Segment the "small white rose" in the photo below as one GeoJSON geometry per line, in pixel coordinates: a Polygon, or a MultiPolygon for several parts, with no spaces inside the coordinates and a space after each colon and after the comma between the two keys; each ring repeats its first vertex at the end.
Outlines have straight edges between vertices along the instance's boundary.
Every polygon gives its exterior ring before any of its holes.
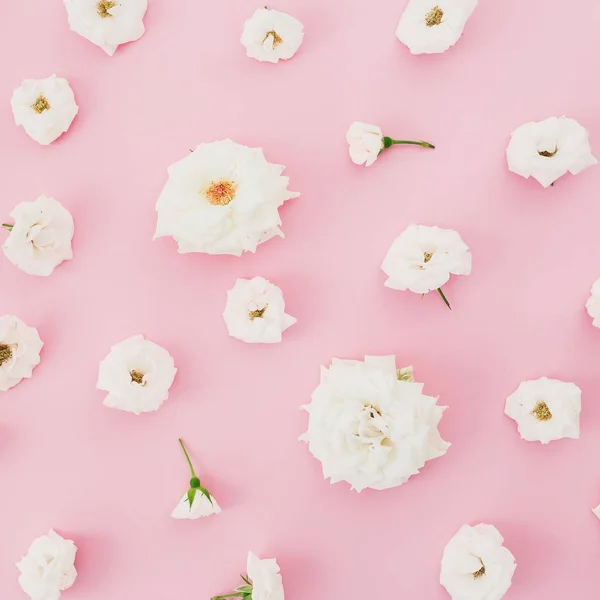
{"type": "Polygon", "coordinates": [[[480,524],[472,527],[465,525],[455,534],[445,547],[441,564],[440,582],[454,600],[500,600],[510,588],[516,567],[515,559],[511,552],[503,546],[503,537],[493,525],[480,524]]]}
{"type": "Polygon", "coordinates": [[[6,391],[15,386],[24,378],[30,378],[34,369],[40,362],[40,354],[43,344],[36,328],[27,326],[22,320],[15,316],[5,315],[0,318],[0,391],[6,391]]]}
{"type": "Polygon", "coordinates": [[[597,518],[600,519],[600,505],[599,505],[592,509],[592,511],[597,518]]]}
{"type": "Polygon", "coordinates": [[[281,175],[285,167],[267,162],[261,148],[250,148],[228,140],[201,144],[190,154],[168,168],[169,178],[157,202],[158,222],[154,239],[170,235],[176,240],[180,253],[197,252],[212,254],[231,254],[239,256],[246,251],[255,252],[258,245],[276,236],[284,237],[279,227],[281,223],[278,209],[285,201],[300,195],[287,190],[288,178],[281,175]]]}
{"type": "Polygon", "coordinates": [[[581,389],[574,384],[543,377],[536,380],[525,381],[521,383],[516,391],[507,398],[505,406],[505,414],[516,421],[521,438],[527,441],[539,441],[546,445],[551,441],[563,438],[579,439],[579,418],[581,410],[581,389]]]}
{"type": "Polygon", "coordinates": [[[594,283],[591,289],[591,293],[590,297],[586,303],[586,308],[590,316],[593,320],[593,326],[600,327],[600,278],[594,282],[594,283]]]}
{"type": "Polygon", "coordinates": [[[588,131],[575,120],[564,116],[559,118],[552,117],[540,122],[528,122],[513,131],[506,152],[509,170],[525,178],[533,177],[545,188],[550,187],[557,180],[568,172],[575,175],[598,162],[592,154],[588,131]]]}
{"type": "Polygon", "coordinates": [[[145,32],[143,21],[148,5],[148,0],[64,0],[67,12],[70,29],[100,47],[109,55],[113,55],[119,45],[138,40],[145,32]]]}
{"type": "Polygon", "coordinates": [[[277,343],[282,341],[282,332],[297,322],[295,318],[285,313],[285,306],[282,290],[262,277],[255,277],[251,279],[238,279],[232,289],[227,292],[227,301],[223,316],[230,336],[248,343],[277,343]]]}
{"type": "Polygon", "coordinates": [[[135,335],[111,347],[110,353],[100,364],[97,388],[108,393],[104,401],[105,406],[137,414],[158,410],[167,397],[177,371],[172,357],[165,349],[153,342],[145,339],[142,335],[135,335]]]}
{"type": "Polygon", "coordinates": [[[412,54],[435,53],[443,53],[451,47],[460,39],[467,21],[476,7],[479,0],[409,0],[408,4],[400,19],[396,32],[397,38],[408,47],[412,54]]]}
{"type": "Polygon", "coordinates": [[[11,233],[2,248],[9,261],[27,274],[42,276],[49,276],[62,261],[73,259],[71,243],[74,232],[74,225],[72,216],[59,202],[52,198],[41,196],[36,200],[32,202],[22,202],[15,207],[10,215],[15,220],[14,224],[3,224],[11,233]]]}
{"type": "Polygon", "coordinates": [[[438,428],[445,407],[437,406],[437,399],[423,394],[423,384],[412,382],[412,368],[396,370],[394,356],[378,357],[367,356],[363,361],[333,359],[331,367],[322,369],[321,382],[312,395],[312,402],[303,408],[309,413],[308,431],[299,439],[308,442],[310,451],[322,464],[324,478],[331,478],[331,483],[346,481],[358,492],[366,488],[381,490],[401,485],[422,468],[427,461],[444,455],[450,445],[441,438],[438,428]]]}
{"type": "Polygon", "coordinates": [[[394,241],[388,251],[381,267],[388,277],[384,286],[397,290],[408,290],[422,295],[436,289],[449,309],[450,305],[441,288],[449,279],[451,274],[460,275],[470,275],[472,260],[468,247],[456,231],[421,225],[409,225],[394,241]]]}
{"type": "Polygon", "coordinates": [[[15,122],[18,126],[22,126],[30,137],[42,145],[50,144],[68,130],[78,111],[73,92],[67,80],[53,75],[48,78],[39,80],[29,79],[23,81],[20,87],[14,91],[11,101],[12,110],[15,122]]]}
{"type": "Polygon", "coordinates": [[[77,548],[73,542],[65,539],[52,530],[48,534],[35,539],[32,543],[27,554],[17,565],[20,572],[19,583],[24,592],[33,600],[59,600],[61,592],[71,587],[75,581],[77,574],[74,564],[77,548]]]}
{"type": "Polygon", "coordinates": [[[303,25],[299,20],[285,13],[265,8],[259,8],[254,13],[245,23],[241,37],[241,42],[246,48],[247,56],[260,61],[276,63],[280,60],[286,60],[292,57],[298,50],[303,40],[303,25]]]}

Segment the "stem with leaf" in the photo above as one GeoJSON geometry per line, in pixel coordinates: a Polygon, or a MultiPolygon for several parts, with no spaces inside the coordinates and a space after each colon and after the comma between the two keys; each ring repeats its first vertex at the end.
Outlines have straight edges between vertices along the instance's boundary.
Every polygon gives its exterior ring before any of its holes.
{"type": "Polygon", "coordinates": [[[201,486],[200,479],[196,476],[194,468],[185,446],[181,438],[179,438],[179,442],[184,453],[190,469],[191,476],[190,483],[190,487],[187,492],[187,496],[190,509],[191,510],[195,497],[198,491],[203,495],[213,504],[213,501],[211,496],[207,489],[201,486]]]}

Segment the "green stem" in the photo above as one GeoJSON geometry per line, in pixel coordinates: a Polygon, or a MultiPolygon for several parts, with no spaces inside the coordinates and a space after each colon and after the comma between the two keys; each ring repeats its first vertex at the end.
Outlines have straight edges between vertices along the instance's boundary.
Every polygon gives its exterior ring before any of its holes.
{"type": "Polygon", "coordinates": [[[424,141],[399,140],[394,139],[386,136],[383,139],[384,148],[388,148],[392,146],[392,145],[401,144],[416,145],[427,148],[435,148],[434,145],[424,141]]]}
{"type": "Polygon", "coordinates": [[[451,306],[440,286],[437,290],[447,307],[451,310],[452,310],[451,306]]]}
{"type": "Polygon", "coordinates": [[[181,438],[179,438],[179,442],[185,455],[187,461],[191,472],[192,478],[195,478],[196,476],[193,465],[183,442],[181,438]]]}
{"type": "Polygon", "coordinates": [[[2,225],[3,229],[4,228],[8,230],[8,231],[12,231],[12,230],[14,226],[10,224],[4,223],[2,225]]]}
{"type": "Polygon", "coordinates": [[[242,597],[244,596],[240,593],[234,593],[225,595],[217,596],[214,597],[210,599],[212,600],[221,600],[227,598],[242,597]]]}

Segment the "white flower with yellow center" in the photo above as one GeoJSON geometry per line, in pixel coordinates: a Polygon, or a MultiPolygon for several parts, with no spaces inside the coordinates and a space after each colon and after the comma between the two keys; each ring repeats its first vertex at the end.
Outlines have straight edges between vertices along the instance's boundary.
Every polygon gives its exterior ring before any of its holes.
{"type": "Polygon", "coordinates": [[[446,51],[458,41],[462,34],[467,21],[476,7],[479,0],[409,0],[407,7],[402,15],[396,31],[397,38],[408,47],[412,54],[435,53],[441,53],[446,51]]]}
{"type": "Polygon", "coordinates": [[[322,369],[320,386],[313,392],[311,403],[303,407],[309,414],[309,429],[300,439],[308,443],[310,452],[322,463],[323,475],[334,483],[345,480],[358,492],[366,488],[381,490],[401,485],[414,475],[430,460],[444,455],[450,445],[441,438],[438,428],[445,407],[438,406],[435,398],[423,394],[423,384],[414,383],[411,369],[396,370],[394,356],[376,357],[367,356],[364,361],[333,359],[331,367],[322,369]]]}
{"type": "Polygon", "coordinates": [[[422,295],[436,289],[449,309],[450,305],[441,287],[449,280],[451,274],[460,275],[470,275],[472,261],[468,246],[463,242],[459,234],[453,230],[442,229],[436,226],[410,225],[394,241],[388,251],[381,267],[388,277],[384,286],[397,290],[408,290],[422,295]]]}
{"type": "Polygon", "coordinates": [[[593,319],[593,325],[596,327],[600,327],[600,278],[594,282],[594,283],[591,289],[591,294],[589,298],[586,303],[586,308],[590,317],[593,319]]]}
{"type": "Polygon", "coordinates": [[[539,441],[544,444],[563,438],[579,439],[579,421],[581,409],[581,390],[575,384],[543,377],[536,380],[525,381],[521,383],[516,391],[507,398],[505,406],[505,414],[516,421],[521,438],[527,441],[539,441]]]}
{"type": "Polygon", "coordinates": [[[108,356],[100,363],[97,388],[109,392],[104,401],[105,406],[137,414],[158,410],[167,398],[177,370],[173,359],[167,350],[137,334],[113,346],[108,356]]]}
{"type": "Polygon", "coordinates": [[[54,141],[68,130],[78,111],[73,92],[67,80],[53,76],[41,80],[30,79],[24,80],[19,88],[14,91],[11,101],[12,112],[17,125],[22,126],[28,135],[40,144],[47,145],[54,141]]]}
{"type": "Polygon", "coordinates": [[[20,383],[22,379],[31,377],[33,370],[40,362],[40,354],[43,344],[36,328],[27,326],[22,320],[15,316],[5,315],[0,318],[0,391],[6,391],[20,383]]]}
{"type": "Polygon", "coordinates": [[[73,257],[71,242],[74,232],[74,225],[72,216],[59,202],[52,198],[41,196],[36,200],[32,202],[22,202],[15,207],[10,215],[14,220],[14,224],[3,223],[3,227],[10,231],[10,235],[2,247],[5,254],[10,261],[25,273],[41,276],[49,276],[60,263],[73,257]]]}
{"type": "Polygon", "coordinates": [[[240,42],[246,47],[247,56],[262,61],[276,63],[280,60],[286,60],[292,57],[298,50],[303,40],[303,25],[299,20],[285,13],[265,8],[258,8],[251,17],[245,22],[240,42]]]}
{"type": "Polygon", "coordinates": [[[513,131],[506,152],[509,170],[525,178],[533,177],[545,188],[551,186],[557,180],[568,172],[575,175],[598,162],[592,153],[588,131],[575,120],[564,116],[559,118],[552,117],[540,122],[528,122],[513,131]]]}
{"type": "Polygon", "coordinates": [[[285,201],[300,195],[287,190],[288,178],[281,175],[285,167],[267,162],[261,148],[250,148],[228,140],[200,144],[191,154],[168,168],[169,178],[157,202],[158,221],[155,238],[171,236],[176,240],[180,253],[197,252],[212,254],[230,254],[239,256],[245,251],[255,252],[258,245],[276,236],[281,236],[279,210],[285,201]]]}
{"type": "Polygon", "coordinates": [[[125,43],[138,40],[145,32],[143,21],[148,5],[148,0],[64,0],[68,15],[69,25],[72,30],[101,48],[109,55],[113,55],[118,46],[125,43]]]}

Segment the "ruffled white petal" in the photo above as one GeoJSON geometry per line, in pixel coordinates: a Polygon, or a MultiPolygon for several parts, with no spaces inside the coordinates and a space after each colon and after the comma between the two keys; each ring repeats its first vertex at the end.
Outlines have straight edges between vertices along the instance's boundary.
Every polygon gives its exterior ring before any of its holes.
{"type": "Polygon", "coordinates": [[[247,560],[247,574],[252,583],[253,588],[252,593],[252,600],[284,600],[284,591],[282,579],[279,566],[274,558],[266,559],[260,559],[250,551],[247,560]]]}
{"type": "Polygon", "coordinates": [[[187,493],[183,494],[179,502],[173,511],[170,517],[177,519],[189,519],[194,520],[199,518],[221,513],[221,509],[211,494],[212,502],[204,495],[199,492],[197,492],[194,498],[191,509],[190,508],[187,493]]]}
{"type": "Polygon", "coordinates": [[[383,134],[381,130],[378,126],[359,122],[354,122],[349,128],[346,135],[346,139],[349,145],[349,152],[352,162],[359,165],[371,166],[377,158],[383,147],[383,134]]]}
{"type": "Polygon", "coordinates": [[[593,320],[593,325],[596,327],[600,327],[600,278],[594,282],[594,283],[591,289],[591,294],[586,304],[586,308],[590,316],[593,320]]]}
{"type": "Polygon", "coordinates": [[[5,315],[0,318],[0,391],[6,391],[20,383],[22,379],[31,377],[33,370],[40,362],[40,353],[43,343],[36,328],[27,326],[21,319],[12,315],[5,315]]]}

